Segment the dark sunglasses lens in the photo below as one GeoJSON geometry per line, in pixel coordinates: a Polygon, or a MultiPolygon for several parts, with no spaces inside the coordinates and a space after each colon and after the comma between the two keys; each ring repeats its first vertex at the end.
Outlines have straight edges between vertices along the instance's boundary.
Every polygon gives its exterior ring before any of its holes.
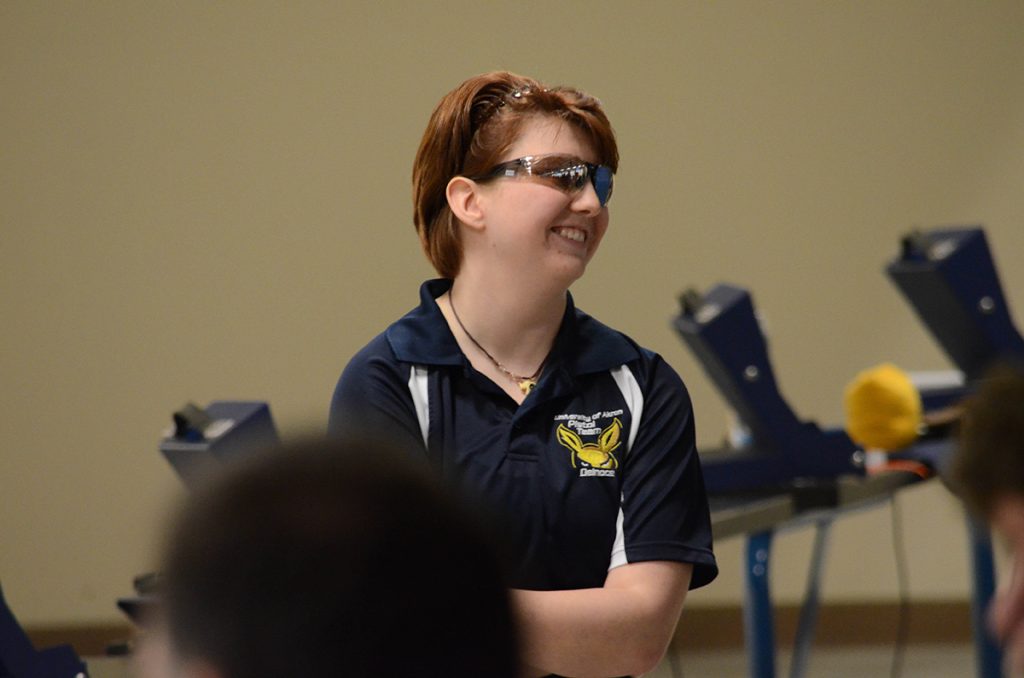
{"type": "Polygon", "coordinates": [[[591,179],[600,203],[602,206],[606,205],[611,196],[613,185],[613,174],[609,167],[601,165],[593,169],[591,175],[591,179]]]}

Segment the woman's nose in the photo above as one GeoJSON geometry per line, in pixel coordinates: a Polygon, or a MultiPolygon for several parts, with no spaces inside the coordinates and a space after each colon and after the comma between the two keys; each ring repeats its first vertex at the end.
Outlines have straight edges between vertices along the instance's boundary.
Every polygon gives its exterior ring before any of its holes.
{"type": "Polygon", "coordinates": [[[572,205],[573,210],[582,212],[590,215],[594,215],[600,212],[602,206],[594,186],[589,180],[580,190],[573,194],[572,205]]]}

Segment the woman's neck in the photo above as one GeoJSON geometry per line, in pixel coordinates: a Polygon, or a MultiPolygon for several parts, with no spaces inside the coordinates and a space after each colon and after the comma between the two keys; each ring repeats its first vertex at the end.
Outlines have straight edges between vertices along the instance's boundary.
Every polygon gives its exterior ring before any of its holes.
{"type": "Polygon", "coordinates": [[[539,367],[550,351],[564,315],[566,300],[566,290],[544,290],[523,280],[500,282],[492,279],[482,280],[465,271],[457,276],[441,307],[453,332],[467,354],[465,343],[476,344],[504,367],[518,375],[529,376],[539,367]]]}

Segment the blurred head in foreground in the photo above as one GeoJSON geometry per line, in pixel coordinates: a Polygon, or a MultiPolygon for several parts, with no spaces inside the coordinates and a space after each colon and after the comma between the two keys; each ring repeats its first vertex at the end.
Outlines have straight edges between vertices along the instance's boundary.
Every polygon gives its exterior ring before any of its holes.
{"type": "Polygon", "coordinates": [[[1012,557],[1012,570],[990,604],[989,619],[992,632],[1003,643],[1008,675],[1024,675],[1024,370],[1019,366],[1004,365],[993,372],[966,403],[962,417],[960,439],[951,467],[951,484],[978,517],[987,520],[1005,541],[1012,557]]]}
{"type": "Polygon", "coordinates": [[[508,599],[496,558],[472,521],[419,469],[377,445],[316,442],[296,446],[238,465],[194,493],[172,526],[164,560],[162,639],[173,675],[212,678],[272,678],[290,676],[515,676],[516,646],[508,599]]]}
{"type": "Polygon", "coordinates": [[[973,510],[981,517],[998,522],[1007,502],[1016,503],[1024,509],[1024,371],[1018,366],[1004,364],[993,371],[980,385],[976,393],[967,400],[961,420],[959,445],[953,458],[951,473],[954,486],[973,510]]]}

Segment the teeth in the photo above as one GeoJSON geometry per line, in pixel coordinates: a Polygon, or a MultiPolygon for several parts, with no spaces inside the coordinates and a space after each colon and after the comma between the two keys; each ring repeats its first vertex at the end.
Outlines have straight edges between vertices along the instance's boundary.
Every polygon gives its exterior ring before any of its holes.
{"type": "Polygon", "coordinates": [[[581,243],[586,241],[586,232],[580,229],[568,227],[555,228],[555,232],[565,238],[581,243]]]}

